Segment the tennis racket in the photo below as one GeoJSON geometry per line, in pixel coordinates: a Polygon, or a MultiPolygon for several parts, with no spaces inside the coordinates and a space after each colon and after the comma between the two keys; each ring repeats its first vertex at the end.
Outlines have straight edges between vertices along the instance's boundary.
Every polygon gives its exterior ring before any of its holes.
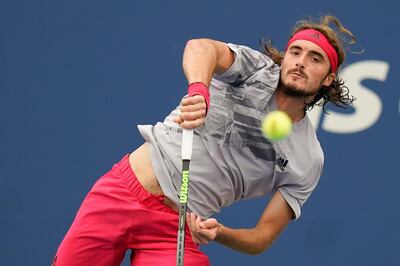
{"type": "Polygon", "coordinates": [[[182,145],[181,149],[182,163],[182,176],[180,192],[179,197],[179,217],[178,228],[177,247],[176,266],[184,266],[184,254],[185,232],[187,204],[189,193],[188,195],[189,183],[189,166],[192,153],[193,135],[193,130],[183,129],[182,136],[182,145]]]}

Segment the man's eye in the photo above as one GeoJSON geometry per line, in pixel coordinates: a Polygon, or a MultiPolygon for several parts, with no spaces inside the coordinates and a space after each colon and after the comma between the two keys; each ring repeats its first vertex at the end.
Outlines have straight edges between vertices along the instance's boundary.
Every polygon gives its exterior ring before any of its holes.
{"type": "Polygon", "coordinates": [[[312,57],[312,61],[317,63],[321,62],[321,59],[318,57],[312,57]]]}

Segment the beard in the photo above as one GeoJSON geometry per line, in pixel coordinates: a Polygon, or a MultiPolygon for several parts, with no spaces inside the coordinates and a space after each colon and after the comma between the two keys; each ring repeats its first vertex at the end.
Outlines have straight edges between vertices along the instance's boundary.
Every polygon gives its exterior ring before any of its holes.
{"type": "Polygon", "coordinates": [[[310,90],[306,90],[299,88],[296,86],[290,85],[282,81],[282,79],[280,79],[278,86],[285,94],[292,97],[301,98],[306,98],[312,96],[313,96],[319,91],[319,87],[318,89],[310,90]]]}

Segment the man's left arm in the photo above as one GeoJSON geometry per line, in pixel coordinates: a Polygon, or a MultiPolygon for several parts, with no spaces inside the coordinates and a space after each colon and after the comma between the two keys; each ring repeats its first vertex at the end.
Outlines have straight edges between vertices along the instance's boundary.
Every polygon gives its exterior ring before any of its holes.
{"type": "Polygon", "coordinates": [[[202,221],[200,218],[193,214],[188,215],[188,222],[191,232],[193,240],[200,244],[205,244],[213,240],[233,249],[244,253],[256,255],[266,250],[285,228],[294,216],[294,212],[278,190],[272,197],[260,218],[257,224],[254,228],[246,229],[236,229],[230,228],[218,223],[216,219],[212,218],[202,221]]]}

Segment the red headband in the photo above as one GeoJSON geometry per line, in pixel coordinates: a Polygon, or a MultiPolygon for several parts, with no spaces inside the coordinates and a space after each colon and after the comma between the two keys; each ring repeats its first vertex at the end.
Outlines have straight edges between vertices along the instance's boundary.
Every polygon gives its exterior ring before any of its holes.
{"type": "Polygon", "coordinates": [[[310,41],[316,44],[317,45],[324,51],[328,58],[331,66],[331,72],[336,73],[338,66],[338,56],[336,51],[332,44],[329,41],[325,35],[318,31],[313,29],[306,29],[298,32],[294,34],[287,44],[287,48],[289,47],[291,43],[297,40],[305,40],[310,41]]]}

